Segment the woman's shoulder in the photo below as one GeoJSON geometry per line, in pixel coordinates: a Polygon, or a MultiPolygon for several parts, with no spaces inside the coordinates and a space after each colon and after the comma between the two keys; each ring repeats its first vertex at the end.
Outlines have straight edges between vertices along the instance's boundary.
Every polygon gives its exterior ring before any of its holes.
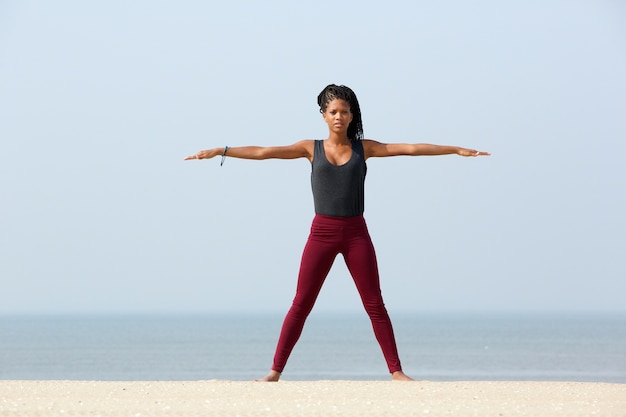
{"type": "Polygon", "coordinates": [[[375,140],[369,139],[362,139],[360,141],[365,152],[367,152],[373,148],[374,148],[381,145],[381,143],[375,140]]]}
{"type": "Polygon", "coordinates": [[[371,139],[362,139],[360,142],[362,143],[364,148],[368,148],[377,146],[381,145],[381,142],[371,139]]]}
{"type": "Polygon", "coordinates": [[[288,146],[294,147],[298,147],[300,148],[305,147],[309,148],[308,147],[312,148],[314,145],[314,143],[317,141],[314,139],[302,139],[304,140],[300,140],[288,146]]]}
{"type": "Polygon", "coordinates": [[[288,146],[297,152],[311,161],[313,157],[314,153],[315,146],[316,140],[312,139],[303,139],[288,146]]]}
{"type": "Polygon", "coordinates": [[[386,145],[376,140],[370,139],[363,139],[362,142],[364,151],[365,159],[367,159],[373,156],[377,156],[382,151],[383,151],[386,145]]]}
{"type": "Polygon", "coordinates": [[[312,152],[316,148],[320,147],[321,145],[323,148],[323,142],[325,141],[318,139],[305,139],[300,141],[295,144],[297,146],[303,147],[312,152]]]}

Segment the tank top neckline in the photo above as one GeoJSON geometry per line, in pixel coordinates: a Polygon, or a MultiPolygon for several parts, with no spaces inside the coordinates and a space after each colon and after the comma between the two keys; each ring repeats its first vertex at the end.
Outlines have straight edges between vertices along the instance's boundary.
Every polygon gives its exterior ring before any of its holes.
{"type": "Polygon", "coordinates": [[[328,164],[334,167],[340,168],[345,166],[349,164],[352,160],[355,155],[354,144],[351,140],[350,147],[351,145],[351,151],[350,158],[344,163],[340,165],[333,164],[327,157],[326,154],[324,144],[325,140],[323,139],[319,140],[321,147],[322,154],[324,158],[328,164]]]}

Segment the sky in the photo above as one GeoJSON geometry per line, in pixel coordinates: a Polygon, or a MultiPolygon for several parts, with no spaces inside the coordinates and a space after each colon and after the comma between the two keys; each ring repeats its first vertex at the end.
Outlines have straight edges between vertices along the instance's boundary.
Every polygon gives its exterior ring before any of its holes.
{"type": "MultiPolygon", "coordinates": [[[[335,1],[297,2],[288,0],[211,2],[197,0],[159,1],[0,0],[0,314],[254,313],[286,312],[293,298],[301,253],[314,214],[308,160],[227,160],[183,161],[184,156],[216,146],[285,145],[304,139],[324,139],[328,133],[316,103],[317,94],[329,83],[349,85],[359,97],[366,137],[384,142],[420,142],[461,146],[492,152],[489,158],[463,158],[456,156],[380,158],[368,160],[365,216],[378,256],[383,295],[389,312],[458,311],[626,311],[626,4],[617,0],[488,1],[335,1]]],[[[339,256],[318,299],[315,311],[344,312],[363,311],[344,262],[339,256]]]]}

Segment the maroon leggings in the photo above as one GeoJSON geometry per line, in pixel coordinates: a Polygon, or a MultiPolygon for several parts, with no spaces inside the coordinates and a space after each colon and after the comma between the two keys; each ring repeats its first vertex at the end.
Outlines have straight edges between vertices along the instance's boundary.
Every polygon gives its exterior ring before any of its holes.
{"type": "Polygon", "coordinates": [[[311,311],[327,275],[337,255],[341,253],[354,280],[364,306],[371,320],[376,339],[380,345],[390,373],[401,370],[392,325],[383,301],[379,281],[379,277],[375,251],[363,216],[347,217],[333,217],[316,215],[311,226],[311,232],[303,252],[295,297],[291,307],[285,318],[277,346],[272,370],[282,372],[292,350],[300,336],[306,319],[311,311]]]}

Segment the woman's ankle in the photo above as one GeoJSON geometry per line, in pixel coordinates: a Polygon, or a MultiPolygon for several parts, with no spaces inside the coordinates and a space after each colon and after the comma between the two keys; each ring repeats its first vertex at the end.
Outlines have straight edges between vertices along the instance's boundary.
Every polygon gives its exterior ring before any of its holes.
{"type": "Polygon", "coordinates": [[[397,371],[392,373],[392,380],[395,381],[414,381],[414,379],[409,377],[402,371],[397,371]]]}
{"type": "Polygon", "coordinates": [[[282,374],[276,371],[272,370],[264,377],[259,379],[254,380],[257,382],[278,382],[280,378],[281,375],[282,374]]]}

